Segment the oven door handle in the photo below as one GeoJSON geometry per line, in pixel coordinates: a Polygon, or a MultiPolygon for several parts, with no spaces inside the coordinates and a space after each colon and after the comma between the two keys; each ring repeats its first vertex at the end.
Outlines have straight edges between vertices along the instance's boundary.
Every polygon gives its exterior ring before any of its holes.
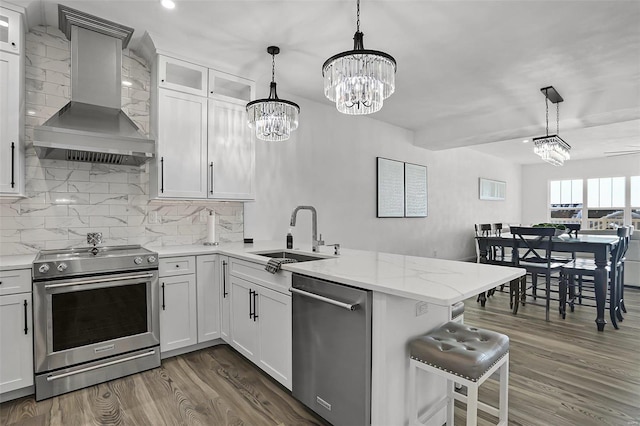
{"type": "Polygon", "coordinates": [[[117,277],[92,279],[79,281],[69,282],[57,284],[51,284],[43,286],[46,289],[50,289],[80,285],[102,283],[135,279],[150,278],[154,275],[148,272],[147,274],[132,275],[117,277]]]}
{"type": "Polygon", "coordinates": [[[137,359],[153,355],[157,352],[155,350],[151,350],[151,351],[120,359],[92,366],[69,372],[63,373],[56,375],[51,375],[47,376],[46,380],[51,381],[74,375],[87,372],[101,368],[137,359]]]}

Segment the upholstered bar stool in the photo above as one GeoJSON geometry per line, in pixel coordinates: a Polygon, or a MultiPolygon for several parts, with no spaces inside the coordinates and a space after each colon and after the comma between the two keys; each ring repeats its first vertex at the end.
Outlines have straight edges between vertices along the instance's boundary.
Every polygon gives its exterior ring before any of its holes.
{"type": "Polygon", "coordinates": [[[506,335],[450,321],[428,334],[415,339],[409,343],[410,357],[409,386],[409,421],[411,425],[423,424],[446,406],[447,410],[447,426],[454,425],[454,400],[466,403],[466,426],[477,425],[477,409],[498,417],[500,425],[508,425],[508,383],[509,339],[506,335]],[[420,369],[447,379],[446,395],[434,404],[421,417],[418,412],[416,380],[420,369]],[[499,407],[493,407],[478,400],[478,389],[495,371],[499,371],[499,407]],[[467,386],[467,396],[454,391],[454,387],[455,383],[467,386]]]}

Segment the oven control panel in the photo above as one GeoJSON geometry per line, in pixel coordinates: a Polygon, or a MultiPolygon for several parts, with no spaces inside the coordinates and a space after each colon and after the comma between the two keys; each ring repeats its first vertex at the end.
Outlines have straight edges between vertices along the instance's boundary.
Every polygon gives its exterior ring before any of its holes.
{"type": "Polygon", "coordinates": [[[157,253],[145,249],[139,246],[128,246],[96,247],[88,247],[54,250],[42,250],[37,256],[33,263],[32,273],[35,280],[46,280],[67,277],[115,273],[120,273],[129,271],[153,269],[158,268],[158,263],[157,253]]]}

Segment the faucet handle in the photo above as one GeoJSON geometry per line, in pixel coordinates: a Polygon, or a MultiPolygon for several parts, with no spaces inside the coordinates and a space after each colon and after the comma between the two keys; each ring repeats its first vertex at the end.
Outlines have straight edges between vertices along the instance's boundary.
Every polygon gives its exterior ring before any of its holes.
{"type": "Polygon", "coordinates": [[[322,235],[321,233],[317,242],[317,245],[320,246],[325,244],[324,240],[322,239],[322,235]]]}

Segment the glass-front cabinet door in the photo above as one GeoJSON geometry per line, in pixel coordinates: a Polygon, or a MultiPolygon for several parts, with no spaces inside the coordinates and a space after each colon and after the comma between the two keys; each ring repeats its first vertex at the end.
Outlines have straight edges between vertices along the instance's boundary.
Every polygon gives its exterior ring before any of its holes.
{"type": "Polygon", "coordinates": [[[164,88],[201,96],[207,96],[207,68],[188,62],[161,55],[158,58],[158,86],[164,88]]]}
{"type": "Polygon", "coordinates": [[[0,6],[0,50],[18,54],[20,51],[22,40],[22,33],[21,35],[22,27],[22,15],[19,13],[0,6]]]}

